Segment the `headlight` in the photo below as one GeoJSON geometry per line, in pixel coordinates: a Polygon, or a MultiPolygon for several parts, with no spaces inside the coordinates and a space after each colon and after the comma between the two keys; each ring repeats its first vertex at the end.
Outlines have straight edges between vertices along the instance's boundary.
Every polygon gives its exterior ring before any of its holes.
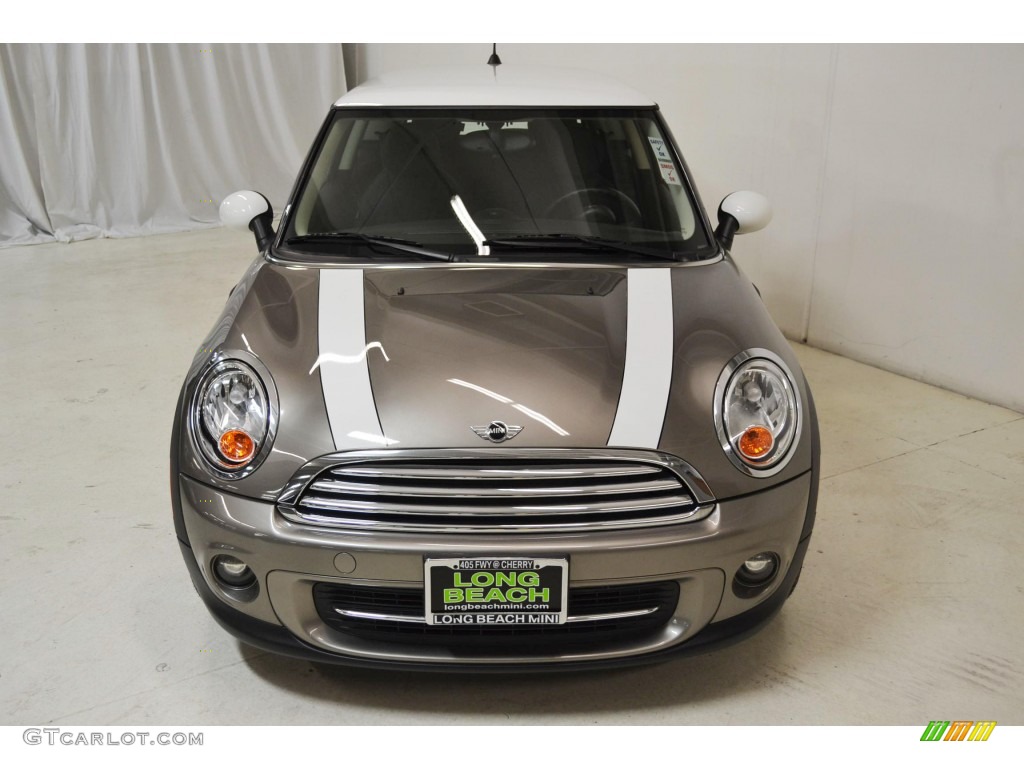
{"type": "Polygon", "coordinates": [[[265,386],[257,374],[249,365],[237,360],[227,360],[214,365],[203,377],[197,389],[192,408],[191,425],[194,439],[204,458],[218,474],[237,477],[255,468],[265,453],[263,449],[269,440],[270,424],[270,404],[265,386]]]}
{"type": "Polygon", "coordinates": [[[720,442],[733,464],[746,473],[756,477],[766,477],[779,472],[791,458],[801,424],[799,397],[794,387],[792,375],[782,360],[775,354],[763,349],[750,349],[736,356],[725,368],[719,378],[715,395],[715,420],[720,442]]]}

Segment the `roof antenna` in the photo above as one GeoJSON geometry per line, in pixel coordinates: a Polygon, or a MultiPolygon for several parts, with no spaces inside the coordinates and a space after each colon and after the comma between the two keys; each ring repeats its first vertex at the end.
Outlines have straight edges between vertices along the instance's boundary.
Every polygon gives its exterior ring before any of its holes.
{"type": "Polygon", "coordinates": [[[487,62],[489,66],[495,67],[502,64],[502,62],[496,51],[496,43],[492,43],[492,53],[487,62]]]}

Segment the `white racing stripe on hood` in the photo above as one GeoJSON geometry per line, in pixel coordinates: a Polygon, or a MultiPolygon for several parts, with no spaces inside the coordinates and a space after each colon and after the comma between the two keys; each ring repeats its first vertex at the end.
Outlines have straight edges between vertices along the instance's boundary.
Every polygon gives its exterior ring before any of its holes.
{"type": "Polygon", "coordinates": [[[318,312],[319,334],[319,357],[309,374],[313,375],[319,370],[329,422],[336,448],[342,450],[377,448],[395,444],[383,435],[369,377],[367,356],[372,349],[384,350],[378,342],[367,344],[365,333],[363,269],[322,269],[320,273],[318,312]]]}
{"type": "Polygon", "coordinates": [[[673,310],[671,272],[669,268],[630,268],[627,275],[627,320],[625,362],[622,386],[608,445],[620,447],[657,448],[663,427],[671,382],[673,355],[673,310]]]}

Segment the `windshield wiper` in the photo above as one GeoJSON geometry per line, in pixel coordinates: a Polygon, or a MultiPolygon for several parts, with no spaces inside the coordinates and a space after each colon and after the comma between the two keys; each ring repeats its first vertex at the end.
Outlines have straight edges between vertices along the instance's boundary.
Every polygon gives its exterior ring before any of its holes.
{"type": "Polygon", "coordinates": [[[542,249],[554,247],[566,248],[584,245],[596,250],[607,250],[618,251],[678,262],[676,252],[653,248],[601,237],[579,235],[564,233],[554,233],[556,234],[518,235],[487,240],[483,244],[490,246],[504,246],[516,248],[542,249]]]}
{"type": "Polygon", "coordinates": [[[325,233],[312,233],[289,238],[285,243],[292,244],[310,242],[361,242],[386,248],[405,253],[409,253],[448,262],[460,261],[460,257],[453,254],[434,251],[426,248],[421,244],[411,240],[381,235],[368,235],[356,232],[329,232],[325,233]]]}

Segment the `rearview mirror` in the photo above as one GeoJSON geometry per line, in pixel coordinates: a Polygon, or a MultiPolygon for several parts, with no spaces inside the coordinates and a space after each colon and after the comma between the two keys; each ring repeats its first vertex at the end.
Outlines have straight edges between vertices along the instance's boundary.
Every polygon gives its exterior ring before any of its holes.
{"type": "Polygon", "coordinates": [[[243,190],[227,196],[219,206],[219,215],[223,224],[234,229],[247,229],[253,232],[261,253],[276,235],[272,226],[273,218],[273,210],[268,200],[261,193],[248,190],[243,190]]]}

